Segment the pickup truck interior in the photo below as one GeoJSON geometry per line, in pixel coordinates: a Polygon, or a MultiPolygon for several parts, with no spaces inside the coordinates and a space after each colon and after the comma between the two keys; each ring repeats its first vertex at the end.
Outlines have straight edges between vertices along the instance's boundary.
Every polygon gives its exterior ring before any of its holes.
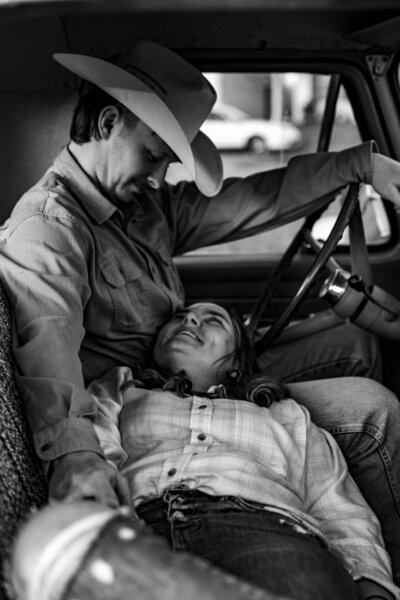
{"type": "MultiPolygon", "coordinates": [[[[168,46],[199,67],[217,90],[221,110],[204,123],[210,136],[220,148],[226,177],[283,166],[296,154],[340,150],[373,138],[381,153],[400,161],[400,10],[397,0],[347,2],[341,0],[115,0],[10,0],[0,5],[0,221],[4,223],[21,194],[39,179],[68,139],[70,116],[80,88],[80,80],[53,61],[54,52],[73,52],[106,58],[120,54],[136,38],[148,38],[168,46]]],[[[383,366],[383,384],[400,394],[400,214],[369,185],[351,185],[335,196],[325,211],[303,215],[294,222],[276,224],[273,230],[239,242],[210,247],[176,258],[189,303],[208,299],[233,305],[246,322],[260,349],[351,319],[359,326],[374,332],[379,337],[383,366]],[[361,318],[354,312],[362,296],[370,311],[361,318]],[[347,300],[336,303],[336,293],[347,300]]],[[[0,287],[0,560],[1,564],[0,596],[12,600],[13,592],[6,576],[10,545],[27,512],[46,503],[46,487],[41,468],[33,452],[14,378],[15,367],[11,350],[11,307],[0,287]]],[[[168,178],[172,183],[188,176],[180,164],[169,170],[168,178]]]]}

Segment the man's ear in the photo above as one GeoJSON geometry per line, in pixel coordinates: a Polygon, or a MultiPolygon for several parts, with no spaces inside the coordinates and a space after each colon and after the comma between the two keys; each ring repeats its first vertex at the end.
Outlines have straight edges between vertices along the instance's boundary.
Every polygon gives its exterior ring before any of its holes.
{"type": "Polygon", "coordinates": [[[101,139],[108,139],[117,122],[118,122],[121,117],[121,114],[117,106],[110,105],[103,108],[100,113],[98,119],[98,129],[101,139]]]}

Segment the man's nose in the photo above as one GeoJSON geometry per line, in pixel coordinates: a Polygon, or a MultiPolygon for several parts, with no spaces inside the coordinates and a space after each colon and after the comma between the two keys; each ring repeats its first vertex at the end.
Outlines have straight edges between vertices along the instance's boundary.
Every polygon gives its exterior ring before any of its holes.
{"type": "Polygon", "coordinates": [[[196,327],[200,328],[202,325],[201,319],[199,317],[196,313],[190,311],[185,314],[184,321],[185,324],[189,324],[196,327]]]}
{"type": "Polygon", "coordinates": [[[154,168],[147,178],[147,182],[149,186],[153,189],[159,189],[163,184],[166,176],[166,172],[169,165],[164,163],[154,167],[154,168]]]}

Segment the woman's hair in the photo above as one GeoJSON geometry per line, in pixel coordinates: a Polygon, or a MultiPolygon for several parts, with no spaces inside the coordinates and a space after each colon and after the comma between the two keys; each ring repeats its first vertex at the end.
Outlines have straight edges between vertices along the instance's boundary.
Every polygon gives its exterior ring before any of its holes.
{"type": "Polygon", "coordinates": [[[86,84],[85,90],[79,98],[73,113],[70,129],[70,136],[71,140],[79,144],[87,143],[92,139],[99,140],[101,136],[98,127],[98,119],[101,112],[106,106],[115,106],[124,116],[125,121],[132,126],[138,121],[138,118],[114,98],[96,86],[90,84],[86,84]]]}
{"type": "Polygon", "coordinates": [[[259,370],[254,349],[245,327],[240,318],[230,306],[222,305],[230,315],[233,326],[235,341],[235,348],[233,352],[219,359],[222,368],[225,363],[233,364],[235,368],[227,368],[222,386],[216,386],[216,391],[211,394],[203,393],[193,390],[191,380],[183,370],[175,373],[156,364],[145,365],[138,363],[134,369],[135,384],[148,389],[160,388],[173,392],[182,397],[190,394],[229,398],[249,401],[260,406],[267,407],[273,402],[288,397],[288,390],[285,385],[262,374],[259,370]]]}

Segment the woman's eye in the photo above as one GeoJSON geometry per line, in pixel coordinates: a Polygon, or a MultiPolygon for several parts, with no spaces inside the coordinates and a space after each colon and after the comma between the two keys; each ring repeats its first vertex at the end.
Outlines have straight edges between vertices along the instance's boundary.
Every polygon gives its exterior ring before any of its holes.
{"type": "Polygon", "coordinates": [[[223,320],[217,317],[210,317],[208,320],[209,322],[217,324],[221,326],[223,326],[223,320]]]}
{"type": "Polygon", "coordinates": [[[171,318],[174,320],[182,320],[184,318],[184,314],[182,313],[178,313],[176,314],[171,318]]]}

